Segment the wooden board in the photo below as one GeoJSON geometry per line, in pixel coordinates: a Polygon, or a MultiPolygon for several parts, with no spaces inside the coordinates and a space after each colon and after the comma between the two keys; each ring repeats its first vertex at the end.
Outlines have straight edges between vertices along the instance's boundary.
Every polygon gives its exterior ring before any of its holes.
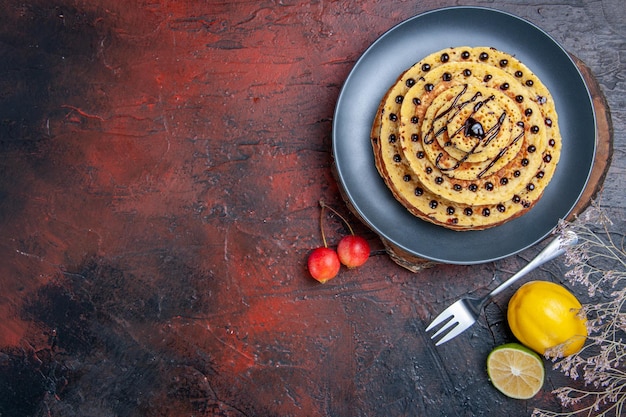
{"type": "MultiPolygon", "coordinates": [[[[598,195],[602,188],[613,154],[613,128],[608,104],[598,82],[587,65],[576,57],[572,56],[588,87],[592,98],[596,120],[596,153],[590,177],[581,197],[566,220],[571,220],[584,211],[598,195]]],[[[380,235],[382,242],[388,255],[399,265],[411,271],[416,272],[435,265],[436,262],[424,259],[402,249],[380,235]]],[[[350,203],[340,186],[342,196],[348,207],[355,216],[359,217],[358,213],[350,203]]]]}

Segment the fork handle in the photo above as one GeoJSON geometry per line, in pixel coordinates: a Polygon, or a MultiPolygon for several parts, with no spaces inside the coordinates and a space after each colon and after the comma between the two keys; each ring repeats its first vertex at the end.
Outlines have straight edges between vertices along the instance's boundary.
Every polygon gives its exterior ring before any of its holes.
{"type": "Polygon", "coordinates": [[[578,240],[578,237],[574,232],[568,231],[560,235],[547,245],[535,258],[519,271],[492,291],[489,294],[487,298],[489,299],[495,296],[524,276],[531,271],[551,260],[564,253],[567,247],[576,244],[578,240]]]}

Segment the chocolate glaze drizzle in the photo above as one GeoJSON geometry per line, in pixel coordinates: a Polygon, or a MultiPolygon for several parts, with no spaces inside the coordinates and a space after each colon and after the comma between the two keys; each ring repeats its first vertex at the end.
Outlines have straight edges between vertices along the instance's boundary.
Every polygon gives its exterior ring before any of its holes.
{"type": "MultiPolygon", "coordinates": [[[[478,92],[468,100],[459,103],[460,98],[467,90],[468,85],[466,83],[463,89],[452,101],[449,107],[435,117],[434,122],[452,113],[447,119],[448,124],[468,103],[475,103],[471,113],[468,117],[463,125],[456,131],[451,133],[451,137],[463,131],[464,136],[477,139],[473,147],[452,167],[444,167],[439,164],[443,157],[443,153],[439,153],[434,164],[443,172],[455,170],[482,146],[483,147],[487,146],[492,140],[496,138],[507,116],[506,111],[500,115],[496,124],[486,131],[480,122],[477,121],[473,116],[480,108],[488,102],[495,99],[493,95],[483,100],[477,101],[481,94],[478,92]]],[[[477,175],[477,179],[481,179],[509,149],[523,137],[524,131],[513,139],[508,145],[501,149],[496,157],[492,159],[486,168],[477,175]]],[[[424,145],[432,144],[437,137],[447,131],[447,124],[435,132],[432,125],[424,137],[424,145]]]]}

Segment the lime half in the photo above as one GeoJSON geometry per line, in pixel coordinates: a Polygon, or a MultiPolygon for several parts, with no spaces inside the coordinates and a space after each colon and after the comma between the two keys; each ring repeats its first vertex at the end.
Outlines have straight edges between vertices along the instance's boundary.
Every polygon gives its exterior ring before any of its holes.
{"type": "Polygon", "coordinates": [[[543,386],[545,373],[543,362],[541,357],[531,350],[520,344],[516,343],[509,343],[496,348],[488,355],[487,362],[487,369],[488,375],[493,385],[506,396],[517,399],[528,399],[536,395],[543,386]]]}

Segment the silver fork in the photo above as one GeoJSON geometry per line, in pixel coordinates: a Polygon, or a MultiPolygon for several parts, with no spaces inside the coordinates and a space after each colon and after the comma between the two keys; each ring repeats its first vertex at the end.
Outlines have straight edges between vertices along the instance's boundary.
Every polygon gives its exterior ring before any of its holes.
{"type": "Polygon", "coordinates": [[[480,315],[483,308],[489,300],[498,294],[531,271],[565,252],[566,248],[577,243],[578,237],[574,232],[568,231],[556,238],[549,244],[530,262],[523,268],[488,294],[482,298],[464,297],[452,304],[436,317],[426,329],[427,333],[443,323],[443,326],[435,333],[430,337],[433,339],[442,336],[436,343],[437,346],[442,344],[461,334],[475,323],[480,315]]]}

